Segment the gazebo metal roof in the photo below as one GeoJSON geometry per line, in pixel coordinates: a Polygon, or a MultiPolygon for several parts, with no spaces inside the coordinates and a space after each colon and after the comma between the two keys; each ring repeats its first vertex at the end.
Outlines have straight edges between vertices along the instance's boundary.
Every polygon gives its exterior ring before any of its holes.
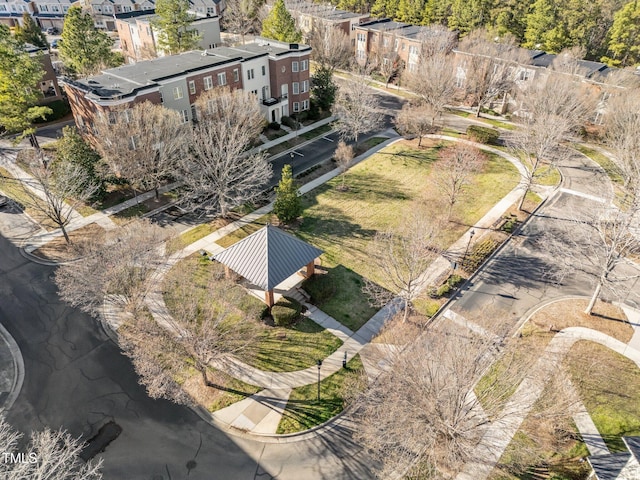
{"type": "Polygon", "coordinates": [[[267,224],[266,226],[212,257],[246,279],[253,284],[267,291],[272,289],[303,267],[307,265],[322,254],[321,250],[271,225],[267,224]]]}

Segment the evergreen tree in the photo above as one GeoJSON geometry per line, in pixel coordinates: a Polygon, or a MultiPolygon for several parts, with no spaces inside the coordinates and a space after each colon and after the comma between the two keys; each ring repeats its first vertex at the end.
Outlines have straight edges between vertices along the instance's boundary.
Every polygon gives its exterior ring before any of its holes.
{"type": "Polygon", "coordinates": [[[44,75],[40,55],[31,55],[24,50],[24,44],[13,37],[6,26],[0,24],[0,123],[9,133],[20,133],[19,139],[31,135],[33,140],[36,129],[31,125],[35,119],[43,118],[52,112],[51,108],[36,105],[43,95],[38,86],[44,75]]]}
{"type": "Polygon", "coordinates": [[[59,48],[62,59],[70,70],[80,75],[88,75],[98,72],[101,68],[119,65],[119,57],[112,52],[112,40],[103,32],[96,29],[94,25],[94,20],[90,14],[82,11],[80,6],[72,6],[68,11],[65,18],[61,44],[59,48]]]}
{"type": "Polygon", "coordinates": [[[610,65],[621,66],[627,66],[640,64],[640,1],[634,0],[627,4],[615,14],[613,24],[609,32],[609,55],[602,58],[602,60],[610,65]]]}
{"type": "Polygon", "coordinates": [[[426,0],[422,17],[422,25],[429,25],[435,23],[443,25],[447,25],[448,20],[452,12],[452,6],[453,0],[426,0]]]}
{"type": "Polygon", "coordinates": [[[371,4],[369,0],[339,0],[336,6],[340,9],[357,13],[365,13],[370,12],[371,8],[371,4]]]}
{"type": "Polygon", "coordinates": [[[53,164],[54,170],[62,165],[75,165],[80,166],[85,173],[85,177],[90,184],[99,186],[93,196],[95,198],[99,198],[104,192],[104,181],[98,173],[97,168],[101,160],[99,155],[83,138],[74,126],[65,126],[62,131],[63,135],[57,142],[56,158],[53,164]]]}
{"type": "Polygon", "coordinates": [[[524,35],[526,27],[526,16],[529,11],[530,4],[527,2],[523,2],[516,0],[502,0],[495,3],[490,12],[490,24],[495,30],[497,35],[501,37],[511,33],[521,43],[524,39],[524,35]]]}
{"type": "Polygon", "coordinates": [[[189,0],[157,0],[155,8],[155,12],[158,17],[153,23],[153,27],[157,30],[157,40],[159,49],[164,51],[171,55],[195,49],[198,46],[199,38],[198,32],[189,28],[195,17],[188,12],[190,5],[189,0]]]}
{"type": "Polygon", "coordinates": [[[291,14],[287,9],[283,0],[276,0],[269,14],[265,19],[263,23],[261,35],[263,37],[290,43],[296,43],[301,41],[302,35],[296,26],[295,21],[291,14]]]}
{"type": "Polygon", "coordinates": [[[303,210],[297,186],[292,174],[292,169],[290,165],[284,165],[281,179],[276,189],[276,198],[274,204],[273,211],[279,220],[285,224],[293,221],[301,215],[303,210]]]}
{"type": "Polygon", "coordinates": [[[326,112],[330,111],[334,104],[338,87],[333,80],[332,69],[328,66],[319,66],[316,70],[312,78],[311,94],[315,102],[320,109],[326,112]]]}
{"type": "Polygon", "coordinates": [[[532,6],[531,13],[526,16],[526,29],[524,37],[525,41],[523,45],[526,48],[534,48],[547,49],[547,37],[549,33],[558,23],[557,7],[554,0],[536,0],[532,6]]]}
{"type": "Polygon", "coordinates": [[[33,19],[33,18],[28,12],[24,12],[22,18],[23,25],[20,27],[16,27],[15,32],[15,36],[19,41],[33,45],[42,48],[48,48],[49,46],[45,35],[33,19]]]}
{"type": "Polygon", "coordinates": [[[489,21],[489,9],[490,5],[488,0],[453,0],[451,15],[448,20],[448,24],[450,29],[459,31],[463,35],[483,26],[489,21]]]}
{"type": "Polygon", "coordinates": [[[399,21],[414,24],[421,24],[424,10],[424,0],[399,0],[398,9],[396,16],[399,21]]]}

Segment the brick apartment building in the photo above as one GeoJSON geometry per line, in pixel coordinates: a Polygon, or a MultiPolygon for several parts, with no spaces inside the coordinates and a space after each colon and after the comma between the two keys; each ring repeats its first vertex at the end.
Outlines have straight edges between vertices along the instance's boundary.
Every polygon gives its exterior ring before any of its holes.
{"type": "Polygon", "coordinates": [[[233,89],[241,88],[255,94],[267,121],[279,121],[284,116],[309,109],[310,87],[309,63],[310,47],[297,44],[286,44],[270,40],[258,38],[256,42],[239,48],[221,47],[209,50],[187,52],[105,70],[99,75],[79,80],[64,79],[63,83],[69,99],[76,123],[81,129],[90,127],[94,116],[111,108],[129,105],[148,100],[179,112],[185,122],[193,120],[196,114],[194,104],[200,93],[218,86],[227,86],[233,89]]]}
{"type": "Polygon", "coordinates": [[[371,18],[369,13],[355,13],[338,9],[333,5],[325,3],[318,3],[305,0],[286,0],[286,6],[289,11],[296,20],[298,27],[302,33],[304,38],[308,38],[315,25],[322,23],[342,30],[349,38],[354,39],[354,30],[356,26],[368,21],[371,18]]]}
{"type": "MultiPolygon", "coordinates": [[[[140,61],[153,59],[159,56],[164,56],[164,52],[157,47],[157,34],[152,24],[156,16],[153,11],[134,12],[116,15],[116,27],[120,41],[120,47],[127,63],[134,63],[140,61]]],[[[189,28],[195,30],[200,38],[198,47],[203,50],[215,48],[221,44],[219,17],[214,16],[210,17],[196,17],[189,28]]]]}

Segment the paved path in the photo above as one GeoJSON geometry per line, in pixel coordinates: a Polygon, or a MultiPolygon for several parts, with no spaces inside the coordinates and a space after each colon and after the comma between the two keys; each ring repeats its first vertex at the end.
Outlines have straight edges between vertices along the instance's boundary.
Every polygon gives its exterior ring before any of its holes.
{"type": "MultiPolygon", "coordinates": [[[[478,459],[468,463],[455,480],[484,480],[489,476],[498,461],[543,391],[545,386],[555,371],[559,368],[564,357],[575,342],[582,340],[593,341],[609,348],[633,361],[640,369],[640,351],[610,336],[598,331],[582,327],[569,327],[556,334],[547,347],[543,355],[532,369],[532,374],[523,380],[505,407],[502,418],[491,424],[470,458],[478,459]]],[[[583,415],[578,418],[584,421],[586,431],[593,431],[594,427],[587,425],[587,419],[583,415]]],[[[597,439],[591,443],[592,448],[601,449],[602,445],[597,439]]]]}

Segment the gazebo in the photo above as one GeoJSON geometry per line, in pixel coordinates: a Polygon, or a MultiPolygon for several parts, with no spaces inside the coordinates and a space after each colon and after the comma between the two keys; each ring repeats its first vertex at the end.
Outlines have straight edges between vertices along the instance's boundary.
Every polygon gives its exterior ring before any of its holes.
{"type": "Polygon", "coordinates": [[[274,288],[306,266],[305,277],[309,279],[314,273],[314,262],[323,252],[317,248],[267,223],[267,225],[212,257],[224,265],[227,273],[232,270],[256,286],[265,291],[265,303],[271,307],[274,303],[274,288]]]}

